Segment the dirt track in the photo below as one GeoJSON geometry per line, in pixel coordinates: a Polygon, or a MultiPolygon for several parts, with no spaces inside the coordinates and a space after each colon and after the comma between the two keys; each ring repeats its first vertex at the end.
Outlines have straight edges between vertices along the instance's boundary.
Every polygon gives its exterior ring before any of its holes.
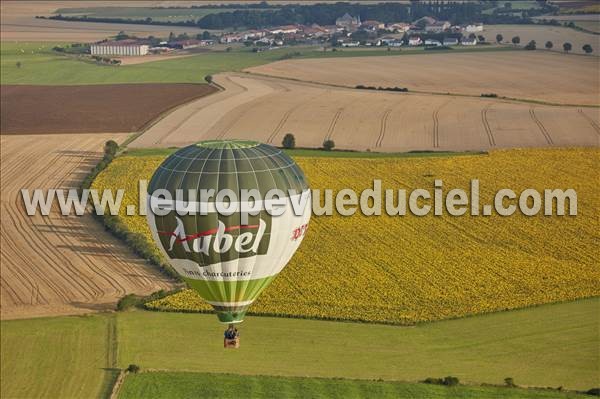
{"type": "Polygon", "coordinates": [[[192,84],[121,84],[117,85],[53,86],[2,85],[1,93],[1,134],[9,134],[124,132],[135,132],[167,110],[216,91],[212,86],[192,84]]]}
{"type": "Polygon", "coordinates": [[[66,188],[77,187],[82,179],[99,160],[103,144],[108,139],[123,140],[125,135],[104,134],[100,135],[51,135],[1,136],[1,232],[0,237],[1,257],[0,307],[2,319],[32,317],[63,314],[78,314],[112,308],[118,299],[128,293],[148,294],[159,289],[172,287],[172,283],[137,257],[121,243],[104,231],[101,225],[90,216],[61,216],[55,208],[47,218],[40,215],[29,217],[26,213],[20,193],[20,188],[66,188]]]}
{"type": "Polygon", "coordinates": [[[595,146],[600,144],[600,114],[598,108],[583,108],[560,106],[549,106],[487,98],[383,92],[339,88],[243,74],[221,74],[214,78],[227,89],[210,97],[198,100],[178,109],[161,120],[130,145],[134,147],[157,147],[180,146],[211,138],[248,138],[279,145],[285,133],[294,133],[298,147],[319,147],[325,139],[333,139],[338,148],[346,149],[384,151],[435,150],[485,150],[495,148],[559,146],[595,146]]]}
{"type": "Polygon", "coordinates": [[[410,90],[440,93],[466,94],[478,96],[483,93],[495,93],[499,96],[567,104],[600,104],[598,93],[600,89],[600,57],[567,55],[547,52],[512,51],[508,52],[405,55],[389,57],[367,57],[285,60],[247,69],[251,72],[273,76],[354,87],[360,84],[370,86],[394,86],[405,87],[410,90]]]}

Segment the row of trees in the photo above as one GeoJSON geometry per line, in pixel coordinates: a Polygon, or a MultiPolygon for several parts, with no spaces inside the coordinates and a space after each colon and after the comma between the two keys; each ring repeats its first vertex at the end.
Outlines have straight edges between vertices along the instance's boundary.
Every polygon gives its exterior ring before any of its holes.
{"type": "MultiPolygon", "coordinates": [[[[535,50],[537,44],[535,40],[531,40],[525,47],[526,49],[531,50],[535,50]]],[[[590,44],[586,44],[582,46],[582,50],[587,54],[592,53],[593,49],[590,44]]],[[[572,44],[569,42],[564,42],[563,45],[563,50],[566,52],[570,52],[572,49],[572,44]]],[[[514,36],[510,41],[515,45],[519,45],[521,40],[519,36],[514,36]]],[[[554,46],[553,41],[547,41],[545,44],[545,48],[551,50],[554,46]]],[[[504,39],[503,34],[496,34],[496,42],[501,43],[504,39]]]]}
{"type": "MultiPolygon", "coordinates": [[[[296,146],[295,137],[293,134],[289,133],[284,136],[282,143],[283,148],[288,149],[294,149],[296,146]]],[[[322,148],[323,150],[330,151],[334,149],[335,145],[334,141],[330,139],[326,139],[323,143],[322,148]]]]}

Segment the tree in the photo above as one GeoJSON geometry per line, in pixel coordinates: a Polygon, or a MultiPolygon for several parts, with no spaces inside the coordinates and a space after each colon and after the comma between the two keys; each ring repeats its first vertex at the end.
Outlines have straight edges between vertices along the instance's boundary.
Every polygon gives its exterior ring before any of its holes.
{"type": "Polygon", "coordinates": [[[140,367],[137,365],[135,364],[131,364],[127,367],[127,371],[131,373],[138,373],[140,371],[140,367]]]}
{"type": "Polygon", "coordinates": [[[504,378],[505,386],[513,388],[517,386],[516,385],[514,382],[514,379],[510,377],[504,378]]]}
{"type": "Polygon", "coordinates": [[[205,78],[204,78],[207,83],[211,84],[213,82],[213,78],[212,75],[206,75],[205,78]]]}
{"type": "Polygon", "coordinates": [[[328,139],[323,142],[323,149],[327,151],[332,151],[335,146],[334,140],[328,139]]]}
{"type": "Polygon", "coordinates": [[[129,37],[124,31],[120,31],[115,37],[115,40],[124,40],[129,38],[129,37]]]}
{"type": "Polygon", "coordinates": [[[470,39],[475,39],[476,37],[477,36],[473,33],[470,33],[468,37],[470,39]]]}
{"type": "Polygon", "coordinates": [[[496,41],[497,43],[501,43],[503,39],[503,35],[501,34],[497,34],[496,37],[496,41]]]}
{"type": "Polygon", "coordinates": [[[23,64],[19,61],[16,62],[16,66],[19,70],[20,69],[22,65],[23,64]]]}
{"type": "Polygon", "coordinates": [[[477,38],[479,42],[485,42],[485,37],[482,35],[478,35],[477,38]]]}
{"type": "Polygon", "coordinates": [[[205,30],[202,34],[201,38],[203,39],[201,40],[209,40],[211,39],[211,35],[210,32],[205,30]]]}
{"type": "Polygon", "coordinates": [[[175,41],[175,36],[173,32],[170,32],[168,39],[168,42],[172,42],[175,41]]]}
{"type": "Polygon", "coordinates": [[[514,45],[518,45],[520,42],[520,37],[518,36],[516,36],[511,39],[513,40],[511,40],[514,45]]]}
{"type": "Polygon", "coordinates": [[[583,51],[587,54],[592,53],[593,49],[590,44],[584,44],[586,45],[582,46],[583,51]]]}
{"type": "Polygon", "coordinates": [[[552,49],[553,47],[553,43],[551,41],[547,41],[545,44],[545,48],[548,49],[552,49]]]}
{"type": "Polygon", "coordinates": [[[568,53],[572,48],[572,44],[568,42],[565,42],[563,45],[563,50],[568,53]]]}
{"type": "Polygon", "coordinates": [[[113,140],[109,140],[105,143],[104,152],[105,156],[114,157],[114,154],[115,156],[117,151],[119,147],[119,145],[113,140]]]}
{"type": "Polygon", "coordinates": [[[293,134],[289,133],[285,135],[282,141],[282,146],[286,149],[294,149],[295,147],[295,138],[293,134]]]}
{"type": "Polygon", "coordinates": [[[531,40],[525,47],[526,50],[535,50],[536,48],[536,44],[535,40],[531,40]]]}

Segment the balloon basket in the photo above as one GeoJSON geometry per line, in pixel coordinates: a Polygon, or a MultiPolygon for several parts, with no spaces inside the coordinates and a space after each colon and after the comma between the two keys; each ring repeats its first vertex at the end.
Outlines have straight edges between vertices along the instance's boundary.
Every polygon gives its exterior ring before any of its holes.
{"type": "Polygon", "coordinates": [[[224,348],[232,349],[236,349],[240,347],[240,339],[239,337],[232,339],[230,339],[224,338],[224,348]]]}

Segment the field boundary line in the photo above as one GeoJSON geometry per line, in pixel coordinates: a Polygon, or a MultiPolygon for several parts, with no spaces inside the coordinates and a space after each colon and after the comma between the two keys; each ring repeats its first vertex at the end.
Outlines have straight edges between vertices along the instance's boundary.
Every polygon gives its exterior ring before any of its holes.
{"type": "Polygon", "coordinates": [[[530,107],[529,112],[530,115],[533,121],[535,122],[539,129],[542,134],[549,145],[553,145],[554,144],[551,136],[542,123],[538,118],[535,113],[534,107],[530,107]]]}
{"type": "Polygon", "coordinates": [[[586,114],[585,114],[581,108],[578,108],[578,113],[587,120],[592,127],[599,136],[600,134],[600,126],[590,117],[586,114]]]}
{"type": "Polygon", "coordinates": [[[512,103],[523,103],[562,107],[600,108],[600,104],[585,104],[557,103],[548,101],[522,98],[504,96],[500,96],[493,98],[485,97],[481,97],[481,95],[473,94],[445,92],[440,92],[413,90],[409,88],[407,92],[399,92],[383,90],[372,90],[358,89],[354,86],[343,85],[288,77],[283,77],[256,72],[242,71],[241,74],[262,78],[287,81],[295,83],[306,84],[314,86],[322,86],[355,91],[365,91],[375,93],[384,93],[396,95],[408,95],[415,94],[454,97],[460,97],[473,98],[512,103]]]}

